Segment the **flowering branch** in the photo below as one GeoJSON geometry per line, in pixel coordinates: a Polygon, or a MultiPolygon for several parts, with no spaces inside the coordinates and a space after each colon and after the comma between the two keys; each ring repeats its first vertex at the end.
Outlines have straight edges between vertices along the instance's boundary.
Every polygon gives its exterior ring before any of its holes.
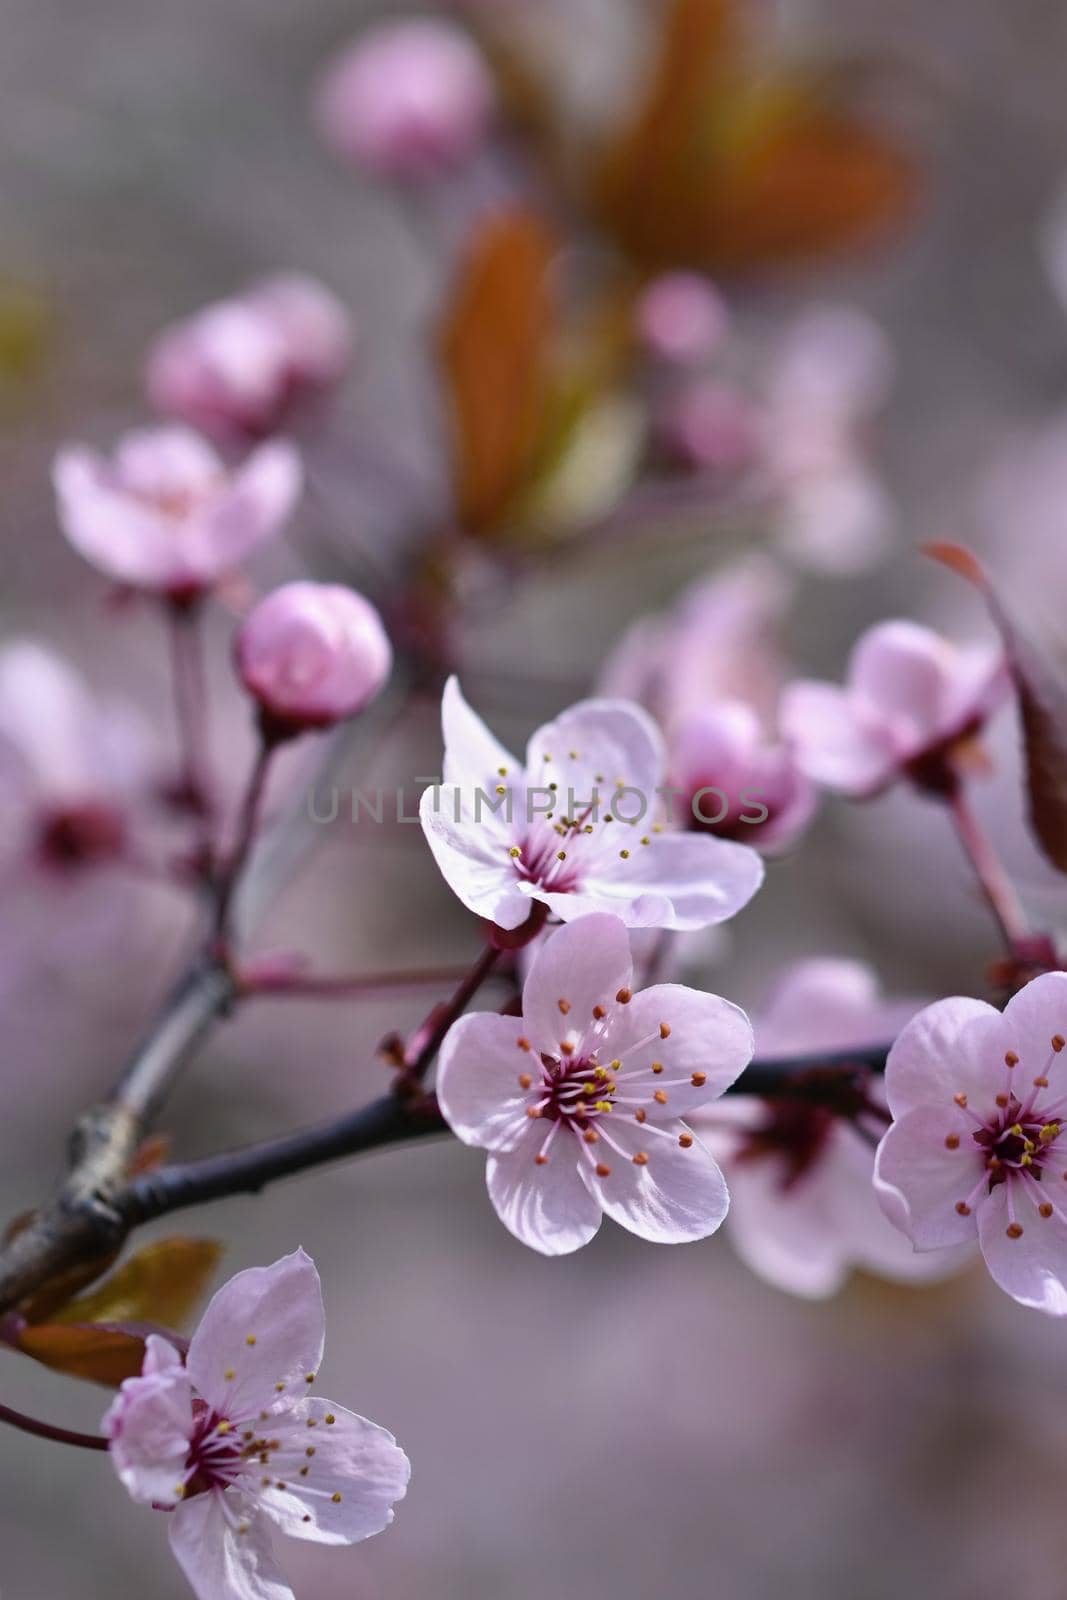
{"type": "MultiPolygon", "coordinates": [[[[432,1094],[415,1094],[405,1074],[398,1081],[398,1089],[347,1115],[290,1134],[194,1162],[171,1165],[133,1179],[114,1202],[127,1227],[137,1226],[177,1210],[241,1194],[258,1193],[271,1182],[387,1146],[450,1132],[432,1094]]],[[[883,1072],[890,1044],[861,1049],[752,1062],[726,1093],[797,1099],[847,1115],[870,1108],[863,1090],[869,1076],[883,1072]]]]}

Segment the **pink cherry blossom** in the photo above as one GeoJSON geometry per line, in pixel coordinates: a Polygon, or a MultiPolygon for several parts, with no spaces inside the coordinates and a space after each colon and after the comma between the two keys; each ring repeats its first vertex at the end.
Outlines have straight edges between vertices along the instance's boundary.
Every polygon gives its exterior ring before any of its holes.
{"type": "Polygon", "coordinates": [[[936,633],[912,621],[887,621],[867,631],[852,650],[845,687],[810,681],[795,682],[784,692],[781,710],[782,731],[793,741],[800,766],[816,782],[856,797],[875,795],[905,774],[924,786],[941,788],[948,779],[954,748],[977,734],[1008,692],[1009,683],[1001,652],[982,647],[957,648],[936,633]]]}
{"type": "Polygon", "coordinates": [[[785,669],[778,638],[791,588],[782,571],[764,557],[739,562],[711,580],[694,585],[669,615],[641,620],[628,631],[601,674],[602,689],[639,699],[665,727],[671,783],[679,792],[674,817],[685,826],[735,838],[767,852],[786,847],[798,837],[814,813],[817,793],[799,769],[792,751],[775,733],[775,709],[785,669]]]}
{"type": "Polygon", "coordinates": [[[292,273],[265,280],[238,296],[208,306],[160,333],[149,354],[146,372],[147,391],[156,408],[222,440],[263,437],[277,429],[298,397],[336,384],[348,368],[352,342],[350,319],[343,305],[326,287],[309,277],[292,273]]]}
{"type": "Polygon", "coordinates": [[[390,675],[392,650],[377,610],[361,594],[342,586],[303,581],[283,585],[260,602],[241,626],[235,647],[238,669],[246,689],[255,697],[275,728],[297,729],[328,726],[357,714],[377,695],[390,675]]]}
{"type": "Polygon", "coordinates": [[[279,440],[258,447],[237,470],[229,471],[209,443],[185,428],[166,427],[126,434],[110,461],[79,445],[62,450],[57,457],[53,473],[61,524],[70,543],[85,559],[118,583],[184,600],[202,592],[229,573],[258,546],[278,532],[297,503],[301,477],[299,458],[292,446],[279,440]]]}
{"type": "Polygon", "coordinates": [[[633,970],[626,927],[618,917],[595,913],[554,932],[538,952],[525,984],[521,1018],[482,1014],[465,1016],[448,1032],[441,1055],[437,1090],[442,1112],[461,1141],[489,1151],[486,1182],[496,1213],[518,1239],[546,1255],[568,1254],[590,1241],[605,1214],[643,1239],[671,1244],[705,1237],[716,1230],[726,1213],[729,1197],[718,1165],[681,1118],[724,1092],[752,1057],[752,1030],[743,1012],[722,998],[668,983],[632,993],[633,970]]]}
{"type": "Polygon", "coordinates": [[[475,153],[487,134],[495,100],[492,80],[482,55],[463,30],[441,19],[419,19],[381,25],[362,34],[326,71],[316,91],[314,110],[316,124],[327,146],[375,175],[393,179],[427,178],[462,164],[475,153]]]}
{"type": "MultiPolygon", "coordinates": [[[[867,1135],[881,1131],[878,1113],[860,1115],[858,1123],[800,1099],[765,1100],[737,1095],[707,1111],[694,1114],[693,1124],[722,1165],[730,1184],[731,1206],[727,1229],[739,1256],[761,1277],[785,1291],[817,1299],[835,1293],[855,1266],[894,1280],[916,1281],[942,1275],[957,1266],[957,1252],[934,1256],[917,1252],[883,1214],[873,1188],[874,1151],[867,1135]]],[[[921,1003],[882,999],[874,973],[860,962],[818,957],[798,964],[785,974],[762,1015],[753,1021],[760,1060],[811,1055],[890,1042],[921,1003]]],[[[868,1095],[877,1109],[885,1106],[881,1081],[873,1078],[868,1095]]]]}
{"type": "Polygon", "coordinates": [[[141,1376],[125,1381],[103,1421],[117,1475],[133,1499],[170,1513],[170,1547],[199,1600],[292,1600],[292,1591],[272,1555],[269,1524],[294,1537],[332,1545],[350,1545],[383,1530],[393,1519],[392,1505],[404,1496],[410,1472],[408,1460],[388,1431],[309,1392],[324,1352],[324,1316],[319,1278],[312,1260],[301,1249],[269,1266],[239,1272],[213,1297],[184,1360],[166,1339],[150,1335],[141,1376]]]}
{"type": "Polygon", "coordinates": [[[7,823],[4,845],[54,871],[64,872],[120,857],[127,840],[129,811],[148,778],[148,733],[134,709],[123,701],[96,698],[84,681],[67,662],[36,640],[14,640],[0,651],[0,785],[7,823]]]}
{"type": "Polygon", "coordinates": [[[652,281],[641,294],[635,312],[637,330],[647,351],[661,361],[682,364],[699,363],[712,355],[724,336],[727,328],[728,314],[724,301],[712,283],[698,273],[678,271],[664,274],[652,281]]]}
{"type": "Polygon", "coordinates": [[[887,1215],[921,1251],[938,1250],[976,1238],[993,1279],[1016,1300],[1055,1315],[1067,1315],[1067,1136],[1060,1121],[1067,1109],[1067,1073],[1062,1054],[1067,1033],[1067,974],[1055,972],[1037,977],[1011,999],[1003,1013],[978,1000],[956,997],[941,1000],[922,1011],[903,1031],[890,1054],[886,1075],[888,1102],[894,1121],[881,1142],[876,1163],[876,1187],[887,1215]]]}
{"type": "Polygon", "coordinates": [[[561,920],[570,921],[592,911],[614,911],[631,927],[700,928],[729,919],[747,904],[761,884],[764,869],[757,854],[746,846],[704,835],[669,833],[656,819],[662,804],[657,795],[665,780],[665,755],[658,730],[641,708],[623,701],[589,700],[573,706],[532,736],[523,762],[501,746],[463,698],[455,678],[450,680],[443,696],[444,783],[425,792],[419,812],[425,835],[445,879],[467,907],[508,930],[521,926],[539,901],[561,920]]]}
{"type": "Polygon", "coordinates": [[[753,468],[761,456],[764,424],[757,404],[739,388],[716,378],[702,376],[690,380],[663,398],[655,413],[655,433],[663,453],[677,466],[726,478],[737,477],[753,468]]]}

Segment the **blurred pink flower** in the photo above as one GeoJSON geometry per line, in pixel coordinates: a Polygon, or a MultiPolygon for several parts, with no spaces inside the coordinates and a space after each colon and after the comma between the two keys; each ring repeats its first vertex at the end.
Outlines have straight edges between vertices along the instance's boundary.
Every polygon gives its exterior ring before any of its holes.
{"type": "Polygon", "coordinates": [[[471,158],[487,135],[495,103],[494,85],[484,59],[466,33],[444,20],[417,19],[387,24],[366,31],[327,68],[315,92],[314,117],[321,136],[332,150],[378,176],[394,179],[430,178],[471,158]]]}
{"type": "Polygon", "coordinates": [[[1067,1169],[1067,1141],[1061,1121],[1067,1105],[1061,1058],[1067,1033],[1067,974],[1056,972],[1039,976],[1011,999],[1003,1013],[980,1001],[959,997],[941,1000],[925,1009],[903,1031],[890,1054],[886,1075],[888,1101],[894,1120],[878,1150],[875,1183],[886,1214],[920,1250],[938,1250],[977,1238],[986,1264],[998,1285],[1019,1302],[1056,1315],[1067,1315],[1067,1206],[1062,1191],[1067,1169]]]}
{"type": "Polygon", "coordinates": [[[362,1417],[308,1394],[323,1354],[324,1320],[320,1283],[313,1261],[301,1250],[268,1266],[238,1273],[213,1298],[190,1345],[184,1366],[176,1348],[155,1334],[148,1339],[142,1376],[126,1380],[103,1420],[115,1469],[131,1497],[171,1513],[170,1539],[173,1552],[199,1600],[292,1600],[292,1591],[273,1558],[267,1521],[294,1537],[332,1545],[350,1545],[383,1530],[393,1519],[392,1505],[406,1493],[410,1465],[390,1434],[362,1417]]]}
{"type": "Polygon", "coordinates": [[[309,277],[293,274],[267,279],[238,296],[208,306],[160,333],[149,352],[145,384],[154,407],[222,440],[263,437],[277,430],[299,397],[339,382],[348,368],[352,344],[351,322],[345,307],[326,287],[309,277]]]}
{"type": "Polygon", "coordinates": [[[884,332],[868,315],[854,308],[827,306],[808,310],[796,321],[776,356],[767,391],[763,435],[765,457],[763,465],[779,501],[778,536],[785,551],[802,564],[834,575],[865,571],[888,552],[895,517],[888,494],[868,462],[865,430],[884,402],[892,380],[893,356],[884,332]]]}
{"type": "Polygon", "coordinates": [[[0,787],[5,803],[7,848],[50,869],[64,872],[121,856],[127,840],[129,808],[147,781],[149,760],[147,727],[126,702],[97,700],[77,671],[39,642],[27,639],[10,642],[0,652],[0,787]]]}
{"type": "Polygon", "coordinates": [[[738,477],[761,462],[764,446],[764,422],[757,404],[740,389],[716,378],[695,377],[663,398],[656,410],[655,431],[660,447],[672,463],[690,470],[710,473],[725,477],[738,477]]]}
{"type": "Polygon", "coordinates": [[[389,677],[393,652],[376,608],[360,594],[344,586],[302,581],[281,586],[258,604],[242,625],[235,642],[236,661],[243,685],[259,703],[275,731],[327,727],[357,714],[378,694],[389,677]]]}
{"type": "Polygon", "coordinates": [[[601,674],[602,689],[638,699],[656,715],[666,730],[672,784],[683,793],[686,826],[742,839],[764,850],[782,848],[794,840],[809,821],[817,802],[814,787],[798,769],[791,750],[775,736],[775,707],[785,669],[778,637],[791,589],[782,572],[770,560],[761,557],[740,562],[692,588],[667,616],[642,619],[627,632],[601,674]],[[699,790],[718,790],[695,800],[699,790]]]}
{"type": "Polygon", "coordinates": [[[1000,652],[983,647],[957,648],[933,631],[907,620],[892,620],[871,627],[854,646],[844,688],[821,682],[799,681],[789,686],[782,696],[781,721],[784,734],[794,744],[799,765],[815,781],[854,797],[873,796],[905,774],[922,784],[940,787],[953,747],[977,734],[1008,693],[1009,681],[1000,652]]]}
{"type": "MultiPolygon", "coordinates": [[[[751,1270],[777,1287],[802,1296],[820,1298],[837,1292],[854,1266],[900,1281],[928,1279],[955,1268],[958,1259],[918,1253],[882,1213],[873,1186],[874,1149],[853,1121],[798,1099],[765,1100],[739,1095],[693,1117],[693,1123],[724,1168],[732,1200],[727,1227],[735,1249],[751,1270]]],[[[922,1003],[882,999],[874,973],[857,961],[817,958],[799,963],[784,975],[763,1014],[754,1020],[757,1053],[762,1060],[864,1047],[891,1041],[922,1003]]],[[[884,1106],[884,1090],[874,1079],[869,1092],[875,1106],[884,1106]]],[[[859,1118],[868,1130],[880,1128],[876,1116],[859,1118]]]]}
{"type": "Polygon", "coordinates": [[[728,314],[725,302],[711,281],[697,273],[679,271],[664,274],[652,280],[640,296],[634,313],[637,330],[647,352],[662,362],[682,365],[706,361],[714,352],[727,331],[728,314]]]}
{"type": "Polygon", "coordinates": [[[764,870],[757,854],[743,845],[706,836],[671,834],[656,822],[665,766],[662,742],[654,724],[640,708],[622,701],[592,700],[579,703],[533,734],[523,764],[501,746],[465,701],[454,677],[447,683],[441,707],[445,747],[444,783],[424,792],[419,813],[426,838],[445,879],[468,908],[510,930],[524,924],[538,900],[565,922],[593,911],[615,911],[629,926],[692,929],[722,922],[744,908],[760,886],[764,870]]]}
{"type": "Polygon", "coordinates": [[[125,434],[110,461],[81,446],[65,448],[57,456],[53,473],[61,524],[70,543],[82,556],[115,582],[182,600],[199,595],[228,574],[259,545],[277,533],[294,508],[301,487],[300,459],[291,445],[280,440],[259,446],[236,471],[229,471],[207,441],[183,427],[166,427],[125,434]]]}
{"type": "Polygon", "coordinates": [[[487,1169],[488,1192],[499,1217],[518,1239],[546,1255],[566,1254],[590,1242],[604,1214],[651,1242],[678,1243],[708,1236],[720,1226],[729,1204],[725,1184],[714,1159],[679,1118],[723,1093],[752,1057],[752,1030],[743,1012],[722,998],[668,983],[632,994],[633,972],[626,927],[614,916],[593,914],[556,931],[538,953],[524,987],[522,1016],[467,1015],[452,1027],[442,1049],[437,1088],[442,1111],[460,1140],[490,1151],[487,1169]]]}

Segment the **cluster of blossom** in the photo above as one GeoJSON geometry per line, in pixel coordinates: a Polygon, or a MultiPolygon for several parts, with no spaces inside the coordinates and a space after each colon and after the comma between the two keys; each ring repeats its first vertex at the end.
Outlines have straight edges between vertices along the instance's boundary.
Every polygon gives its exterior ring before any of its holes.
{"type": "MultiPolygon", "coordinates": [[[[1058,1075],[1067,1032],[1067,975],[1035,940],[968,802],[976,744],[1013,689],[1002,648],[958,648],[917,622],[886,620],[857,641],[843,686],[795,679],[779,642],[792,589],[782,566],[759,555],[697,583],[670,613],[637,622],[601,669],[599,691],[534,731],[521,758],[500,743],[435,656],[417,664],[442,687],[443,779],[421,798],[424,839],[446,884],[483,925],[486,949],[453,998],[385,1052],[396,1071],[391,1138],[420,1115],[486,1153],[489,1201],[521,1243],[553,1257],[588,1245],[605,1215],[645,1241],[683,1244],[728,1228],[745,1263],[774,1285],[808,1297],[831,1295],[854,1267],[915,1282],[956,1270],[979,1247],[994,1280],[1020,1303],[1067,1315],[1067,1086],[1058,1075]],[[781,976],[753,1021],[728,998],[662,976],[688,936],[730,921],[762,890],[769,860],[798,844],[824,789],[865,800],[900,782],[939,804],[956,827],[1007,945],[1004,1010],[972,998],[886,1000],[874,972],[854,960],[809,955],[781,976]],[[493,971],[510,981],[502,1009],[467,1010],[493,971]],[[647,800],[639,818],[592,799],[630,790],[647,800]],[[558,796],[556,802],[484,808],[482,796],[558,796]],[[695,803],[710,793],[725,800],[714,816],[695,803]]],[[[316,1268],[302,1252],[237,1275],[215,1296],[190,1344],[153,1333],[103,1421],[112,1462],[130,1496],[169,1514],[172,1550],[201,1600],[284,1600],[292,1594],[270,1551],[267,1523],[297,1538],[347,1545],[384,1529],[407,1486],[408,1460],[383,1429],[312,1394],[323,1350],[323,1310],[316,1268]]],[[[353,343],[346,312],[320,284],[289,275],[207,308],[161,335],[148,359],[147,394],[168,422],[126,435],[109,457],[79,446],[59,452],[54,475],[59,521],[71,546],[113,584],[155,602],[181,641],[254,553],[284,530],[302,493],[301,453],[279,431],[344,376],[353,343]]],[[[888,366],[881,337],[858,313],[815,311],[794,328],[757,405],[730,348],[730,317],[706,276],[656,274],[637,298],[632,320],[659,458],[718,476],[760,476],[781,506],[787,546],[830,566],[871,553],[885,534],[885,505],[857,449],[858,424],[880,403],[888,366]]],[[[255,990],[229,915],[259,836],[263,788],[275,747],[356,718],[384,688],[411,635],[353,587],[301,579],[258,598],[236,626],[232,661],[260,742],[231,850],[221,848],[195,746],[197,687],[180,683],[186,807],[207,830],[183,869],[213,913],[196,961],[241,994],[255,990]]],[[[75,673],[34,641],[16,641],[0,652],[0,736],[20,793],[23,854],[66,873],[137,859],[147,777],[143,736],[128,710],[94,702],[75,673]]],[[[376,29],[329,69],[316,94],[316,123],[333,150],[379,177],[423,185],[476,159],[497,114],[493,77],[473,42],[450,22],[426,21],[376,29]]]]}

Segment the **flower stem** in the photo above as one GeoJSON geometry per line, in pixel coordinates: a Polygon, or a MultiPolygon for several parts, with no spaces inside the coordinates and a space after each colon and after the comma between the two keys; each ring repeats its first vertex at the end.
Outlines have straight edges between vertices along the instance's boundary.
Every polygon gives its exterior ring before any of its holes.
{"type": "Polygon", "coordinates": [[[413,1081],[420,1081],[432,1063],[448,1031],[463,1012],[492,971],[503,952],[494,943],[488,942],[481,954],[460,982],[449,1000],[434,1008],[411,1040],[406,1054],[407,1076],[413,1081]]]}
{"type": "Polygon", "coordinates": [[[106,1452],[109,1447],[109,1440],[102,1435],[90,1435],[62,1428],[25,1415],[4,1405],[0,1405],[0,1422],[4,1423],[31,1435],[82,1448],[106,1452]]]}
{"type": "Polygon", "coordinates": [[[949,804],[959,839],[972,865],[981,890],[998,925],[1010,953],[1029,936],[1027,920],[1020,901],[998,855],[969,802],[962,784],[956,784],[949,798],[949,804]]]}
{"type": "Polygon", "coordinates": [[[207,704],[200,606],[195,603],[190,606],[172,606],[169,611],[172,681],[180,754],[178,797],[200,822],[199,856],[205,872],[210,869],[212,797],[207,746],[207,704]]]}
{"type": "Polygon", "coordinates": [[[261,737],[243,798],[237,824],[236,837],[231,854],[218,882],[215,915],[215,932],[217,937],[225,939],[228,933],[234,895],[255,842],[268,777],[276,743],[265,737],[261,737]]]}

